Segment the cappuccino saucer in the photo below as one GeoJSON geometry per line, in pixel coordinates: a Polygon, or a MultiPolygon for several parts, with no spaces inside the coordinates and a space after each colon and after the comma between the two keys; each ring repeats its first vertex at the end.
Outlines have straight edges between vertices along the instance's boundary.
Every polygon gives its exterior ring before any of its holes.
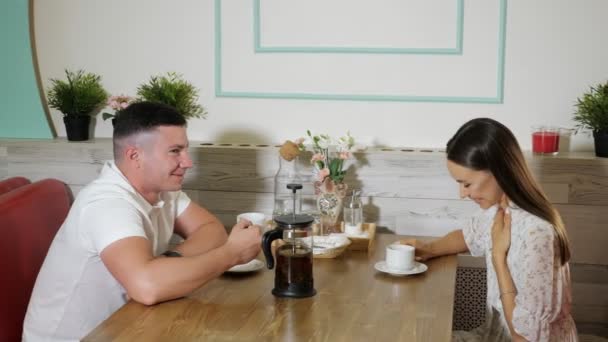
{"type": "Polygon", "coordinates": [[[414,267],[408,270],[402,270],[389,268],[386,263],[386,261],[380,261],[375,264],[375,269],[381,272],[389,274],[395,276],[404,276],[417,274],[425,272],[429,268],[425,264],[418,262],[414,262],[414,267]]]}
{"type": "Polygon", "coordinates": [[[260,260],[256,259],[253,259],[247,263],[243,264],[236,265],[226,271],[227,272],[241,273],[246,272],[251,272],[256,271],[262,269],[265,265],[263,264],[265,263],[260,260]]]}

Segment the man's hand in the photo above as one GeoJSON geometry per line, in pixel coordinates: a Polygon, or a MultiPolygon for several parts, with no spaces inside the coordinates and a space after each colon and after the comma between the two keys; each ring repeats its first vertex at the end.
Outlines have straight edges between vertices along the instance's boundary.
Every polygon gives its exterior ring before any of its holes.
{"type": "Polygon", "coordinates": [[[227,241],[226,245],[238,258],[238,264],[247,263],[259,254],[261,247],[261,231],[259,226],[253,225],[249,220],[243,219],[233,227],[227,241]]]}

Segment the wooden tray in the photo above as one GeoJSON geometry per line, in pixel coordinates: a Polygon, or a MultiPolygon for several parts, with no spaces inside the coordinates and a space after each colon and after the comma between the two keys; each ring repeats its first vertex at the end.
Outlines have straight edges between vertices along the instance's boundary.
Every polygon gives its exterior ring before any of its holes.
{"type": "MultiPolygon", "coordinates": [[[[368,233],[369,238],[348,237],[352,243],[348,247],[349,250],[360,251],[365,251],[369,249],[375,238],[376,228],[376,223],[362,223],[362,231],[368,233]]],[[[341,231],[344,232],[344,222],[341,222],[340,227],[341,231]]]]}

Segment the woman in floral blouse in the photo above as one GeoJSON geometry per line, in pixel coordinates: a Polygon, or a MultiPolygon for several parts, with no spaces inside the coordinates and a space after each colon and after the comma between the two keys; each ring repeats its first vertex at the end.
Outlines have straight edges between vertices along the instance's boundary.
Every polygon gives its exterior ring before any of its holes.
{"type": "Polygon", "coordinates": [[[401,242],[415,246],[417,259],[424,260],[443,255],[469,251],[474,256],[485,256],[487,267],[487,303],[485,324],[472,331],[458,331],[454,333],[453,341],[577,341],[576,327],[570,313],[571,307],[571,286],[569,268],[570,250],[565,228],[560,216],[536,182],[527,166],[520,148],[515,138],[508,128],[493,119],[480,118],[469,121],[460,128],[447,144],[447,166],[451,175],[460,185],[460,196],[469,198],[477,203],[481,210],[464,227],[430,243],[408,239],[401,242]]]}

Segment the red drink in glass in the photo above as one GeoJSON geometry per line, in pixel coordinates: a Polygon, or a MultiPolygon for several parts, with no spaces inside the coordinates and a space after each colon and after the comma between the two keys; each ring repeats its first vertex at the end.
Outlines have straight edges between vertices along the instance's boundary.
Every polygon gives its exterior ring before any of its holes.
{"type": "Polygon", "coordinates": [[[534,153],[547,154],[555,154],[558,152],[559,144],[559,139],[560,135],[558,130],[550,129],[539,129],[532,134],[532,150],[534,153]]]}

